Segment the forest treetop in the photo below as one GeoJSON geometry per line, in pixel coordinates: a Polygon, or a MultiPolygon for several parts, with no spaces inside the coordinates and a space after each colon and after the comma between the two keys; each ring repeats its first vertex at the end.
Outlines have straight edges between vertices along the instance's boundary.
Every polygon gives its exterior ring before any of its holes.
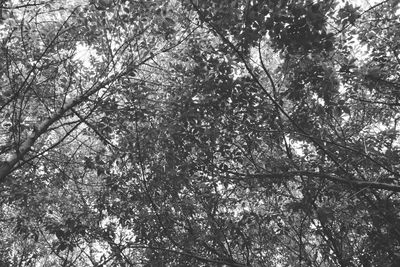
{"type": "Polygon", "coordinates": [[[400,175],[399,109],[400,105],[399,0],[367,1],[305,0],[140,0],[136,1],[100,0],[13,1],[0,2],[0,155],[0,266],[394,266],[400,259],[399,181],[400,175]]]}

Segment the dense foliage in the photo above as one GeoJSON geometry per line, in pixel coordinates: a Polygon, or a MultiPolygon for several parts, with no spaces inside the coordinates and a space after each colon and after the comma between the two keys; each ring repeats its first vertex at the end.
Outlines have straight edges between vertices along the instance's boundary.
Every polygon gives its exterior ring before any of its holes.
{"type": "Polygon", "coordinates": [[[337,0],[142,0],[138,1],[104,0],[8,0],[0,2],[0,116],[1,120],[0,143],[0,266],[379,266],[396,266],[400,260],[400,130],[399,122],[400,94],[400,13],[398,0],[344,2],[337,0]]]}

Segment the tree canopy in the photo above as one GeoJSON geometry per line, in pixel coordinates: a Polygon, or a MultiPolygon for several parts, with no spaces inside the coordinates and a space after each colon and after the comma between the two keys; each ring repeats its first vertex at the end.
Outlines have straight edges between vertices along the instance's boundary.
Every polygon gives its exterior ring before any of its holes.
{"type": "Polygon", "coordinates": [[[397,266],[400,261],[400,82],[400,12],[398,0],[362,1],[318,0],[31,0],[0,0],[0,210],[0,266],[219,266],[397,266]]]}

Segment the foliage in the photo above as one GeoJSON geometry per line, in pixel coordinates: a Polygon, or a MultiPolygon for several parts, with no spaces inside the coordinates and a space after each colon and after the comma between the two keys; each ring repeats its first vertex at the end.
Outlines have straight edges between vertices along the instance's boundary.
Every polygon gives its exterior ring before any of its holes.
{"type": "Polygon", "coordinates": [[[1,155],[0,176],[0,266],[395,266],[400,259],[399,176],[399,55],[399,2],[394,0],[359,6],[332,0],[310,1],[273,0],[195,1],[187,0],[151,1],[87,0],[30,2],[9,0],[1,3],[0,38],[1,43],[0,82],[0,151],[1,155]]]}

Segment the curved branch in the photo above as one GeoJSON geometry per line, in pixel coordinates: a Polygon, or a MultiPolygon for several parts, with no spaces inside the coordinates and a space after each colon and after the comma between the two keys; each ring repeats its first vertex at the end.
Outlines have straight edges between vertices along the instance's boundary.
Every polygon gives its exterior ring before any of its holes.
{"type": "MultiPolygon", "coordinates": [[[[284,117],[286,117],[290,123],[302,133],[309,137],[310,141],[315,144],[317,148],[321,149],[335,164],[339,168],[343,171],[345,171],[341,165],[332,153],[322,144],[315,138],[309,134],[307,130],[300,126],[280,104],[278,100],[269,92],[266,89],[261,83],[257,76],[254,73],[251,67],[248,63],[245,57],[231,41],[226,37],[210,22],[204,19],[205,17],[199,8],[191,1],[192,4],[199,15],[210,27],[222,40],[226,44],[230,47],[243,63],[246,69],[255,82],[276,107],[284,117]]],[[[274,89],[275,84],[268,70],[264,69],[274,89]]]]}
{"type": "Polygon", "coordinates": [[[143,249],[150,249],[168,252],[171,253],[178,254],[190,257],[206,263],[211,263],[231,266],[234,267],[249,267],[249,265],[246,265],[235,262],[217,259],[210,259],[194,253],[192,252],[184,251],[180,251],[172,249],[157,247],[154,246],[142,245],[133,244],[131,245],[126,246],[126,248],[143,249]]]}
{"type": "Polygon", "coordinates": [[[379,182],[367,181],[355,179],[352,180],[343,178],[333,174],[324,173],[307,171],[290,171],[292,172],[278,173],[272,173],[250,174],[239,173],[233,172],[228,172],[235,175],[239,175],[244,177],[257,178],[257,179],[264,178],[270,179],[272,181],[278,181],[284,178],[292,177],[297,176],[305,176],[317,178],[324,179],[342,184],[348,185],[354,188],[359,189],[370,188],[395,192],[400,192],[400,185],[381,183],[379,182]]]}
{"type": "MultiPolygon", "coordinates": [[[[217,27],[210,22],[206,20],[204,14],[192,0],[191,3],[194,7],[197,12],[204,22],[208,24],[213,31],[221,38],[223,42],[229,46],[244,64],[246,69],[255,82],[276,107],[280,112],[298,131],[305,136],[319,149],[324,152],[327,156],[337,167],[339,169],[348,174],[350,180],[358,180],[356,179],[352,179],[352,175],[345,170],[342,165],[331,151],[328,150],[324,144],[320,142],[317,138],[312,135],[305,129],[298,124],[283,107],[279,102],[279,100],[269,92],[266,89],[262,84],[249,65],[245,57],[238,49],[222,32],[217,29],[217,27]]],[[[262,67],[270,82],[274,93],[276,91],[276,87],[272,77],[270,73],[262,63],[262,67]]],[[[390,173],[396,176],[396,177],[400,177],[400,174],[383,165],[380,164],[381,167],[390,173]]]]}

